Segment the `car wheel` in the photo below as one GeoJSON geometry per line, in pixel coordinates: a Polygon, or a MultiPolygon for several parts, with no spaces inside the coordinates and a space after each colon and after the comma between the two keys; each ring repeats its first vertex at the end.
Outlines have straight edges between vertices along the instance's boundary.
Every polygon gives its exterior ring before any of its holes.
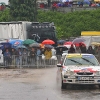
{"type": "Polygon", "coordinates": [[[66,88],[66,84],[62,82],[64,81],[62,79],[61,88],[61,89],[65,89],[66,88]]]}

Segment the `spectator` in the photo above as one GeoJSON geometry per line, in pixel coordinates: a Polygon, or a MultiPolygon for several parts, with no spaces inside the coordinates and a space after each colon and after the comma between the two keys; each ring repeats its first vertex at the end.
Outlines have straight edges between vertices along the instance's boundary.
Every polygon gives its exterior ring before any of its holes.
{"type": "Polygon", "coordinates": [[[56,50],[56,55],[58,55],[62,56],[63,50],[62,48],[58,48],[60,49],[56,50]]]}
{"type": "Polygon", "coordinates": [[[37,54],[35,55],[40,56],[41,55],[41,51],[39,47],[36,49],[37,54]]]}
{"type": "Polygon", "coordinates": [[[46,48],[45,52],[44,53],[45,59],[50,59],[52,57],[52,53],[50,48],[46,48]]]}
{"type": "Polygon", "coordinates": [[[87,53],[92,54],[94,54],[94,48],[93,50],[92,46],[89,46],[87,50],[87,53]]]}
{"type": "Polygon", "coordinates": [[[22,62],[24,65],[27,64],[27,60],[28,54],[27,50],[24,48],[22,54],[22,62]]]}
{"type": "Polygon", "coordinates": [[[29,60],[32,65],[35,65],[36,61],[36,55],[35,48],[32,47],[31,51],[30,52],[30,60],[29,60]]]}
{"type": "Polygon", "coordinates": [[[39,60],[40,62],[42,58],[42,54],[40,49],[39,46],[36,50],[37,60],[39,64],[39,60]]]}
{"type": "Polygon", "coordinates": [[[97,55],[98,53],[98,46],[94,46],[94,54],[97,55]]]}
{"type": "Polygon", "coordinates": [[[51,59],[56,60],[57,60],[56,54],[56,50],[54,48],[54,47],[51,49],[52,55],[51,59]]]}
{"type": "Polygon", "coordinates": [[[76,46],[75,52],[77,53],[81,53],[81,50],[79,46],[76,46]]]}
{"type": "Polygon", "coordinates": [[[97,58],[100,63],[100,46],[98,46],[98,55],[97,53],[98,57],[97,58]]]}
{"type": "Polygon", "coordinates": [[[11,53],[12,62],[13,68],[15,68],[16,60],[16,54],[17,56],[16,51],[14,48],[12,48],[11,53]]]}
{"type": "Polygon", "coordinates": [[[75,53],[75,49],[72,43],[71,46],[68,51],[68,53],[75,53]]]}
{"type": "Polygon", "coordinates": [[[80,44],[81,53],[86,53],[87,51],[86,46],[85,45],[80,43],[79,46],[80,44]]]}
{"type": "MultiPolygon", "coordinates": [[[[18,51],[16,53],[17,56],[16,57],[17,68],[18,67],[20,66],[18,65],[22,65],[22,53],[21,48],[18,48],[18,51]]],[[[21,66],[21,67],[22,67],[23,66],[21,66]]]]}
{"type": "Polygon", "coordinates": [[[4,62],[6,68],[7,66],[8,68],[9,64],[11,64],[11,54],[7,48],[6,51],[4,53],[4,62]]]}

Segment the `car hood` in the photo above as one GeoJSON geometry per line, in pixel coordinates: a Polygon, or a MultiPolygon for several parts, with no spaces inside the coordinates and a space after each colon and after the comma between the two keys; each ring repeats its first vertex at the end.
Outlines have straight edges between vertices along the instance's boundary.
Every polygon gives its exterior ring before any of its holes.
{"type": "Polygon", "coordinates": [[[93,72],[100,71],[100,66],[88,66],[84,65],[86,66],[68,66],[63,68],[63,71],[69,71],[67,70],[73,71],[77,73],[78,72],[93,72]]]}

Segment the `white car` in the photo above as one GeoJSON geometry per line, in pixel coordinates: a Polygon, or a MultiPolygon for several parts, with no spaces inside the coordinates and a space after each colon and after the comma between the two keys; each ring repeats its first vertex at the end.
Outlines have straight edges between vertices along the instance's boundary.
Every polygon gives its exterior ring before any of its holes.
{"type": "Polygon", "coordinates": [[[98,61],[94,55],[92,54],[86,54],[74,53],[72,54],[66,54],[66,55],[62,63],[58,64],[57,63],[57,67],[61,67],[62,71],[61,69],[61,75],[62,83],[61,87],[62,89],[67,88],[65,87],[69,84],[84,84],[99,85],[100,88],[100,65],[98,61]]]}

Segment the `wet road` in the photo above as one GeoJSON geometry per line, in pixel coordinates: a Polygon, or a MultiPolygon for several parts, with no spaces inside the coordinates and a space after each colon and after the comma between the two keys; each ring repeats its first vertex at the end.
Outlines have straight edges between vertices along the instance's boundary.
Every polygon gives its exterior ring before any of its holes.
{"type": "Polygon", "coordinates": [[[37,69],[23,69],[19,70],[17,69],[13,70],[9,69],[11,70],[6,69],[0,70],[0,100],[100,100],[100,91],[97,87],[93,88],[88,87],[76,86],[78,87],[73,87],[63,90],[61,90],[61,85],[60,74],[57,68],[55,66],[55,68],[37,69]]]}

